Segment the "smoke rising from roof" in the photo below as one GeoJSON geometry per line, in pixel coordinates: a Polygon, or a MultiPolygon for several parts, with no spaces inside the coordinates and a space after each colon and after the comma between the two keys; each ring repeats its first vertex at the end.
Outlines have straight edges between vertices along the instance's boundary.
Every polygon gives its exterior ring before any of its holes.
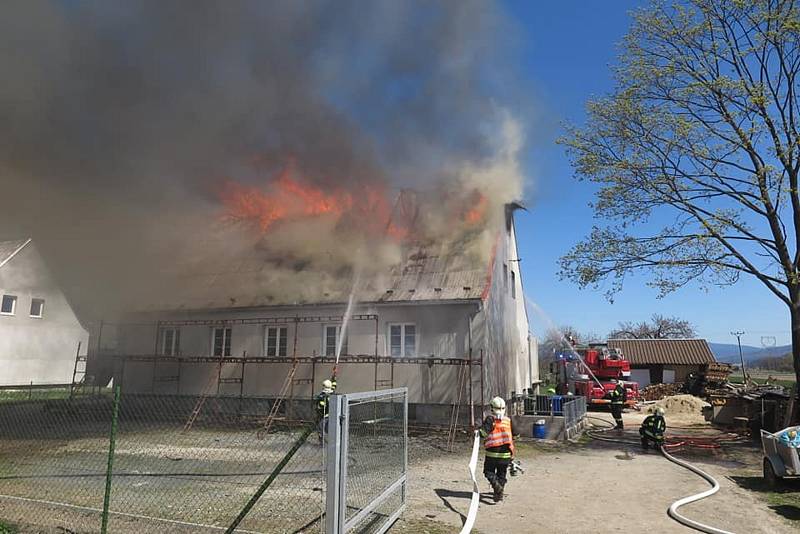
{"type": "MultiPolygon", "coordinates": [[[[523,192],[517,157],[522,137],[520,127],[503,104],[515,82],[508,58],[512,29],[495,5],[481,1],[439,2],[305,2],[301,1],[241,2],[196,1],[190,5],[166,2],[16,2],[6,6],[0,22],[0,67],[5,82],[0,85],[0,238],[33,237],[69,294],[81,308],[100,314],[114,304],[164,288],[155,281],[177,264],[230,256],[250,247],[299,262],[340,265],[347,262],[345,251],[356,247],[339,221],[292,222],[266,236],[255,236],[242,226],[222,224],[221,186],[227,179],[255,188],[269,183],[292,161],[299,176],[318,187],[359,191],[369,184],[381,184],[388,192],[403,188],[440,192],[446,199],[476,190],[487,197],[491,214],[523,192]],[[331,248],[341,257],[332,262],[331,248]]],[[[434,242],[454,229],[443,213],[425,216],[425,238],[434,242]]],[[[383,243],[376,250],[377,263],[399,261],[400,252],[383,243]]],[[[478,255],[487,251],[485,236],[472,242],[478,255]]]]}

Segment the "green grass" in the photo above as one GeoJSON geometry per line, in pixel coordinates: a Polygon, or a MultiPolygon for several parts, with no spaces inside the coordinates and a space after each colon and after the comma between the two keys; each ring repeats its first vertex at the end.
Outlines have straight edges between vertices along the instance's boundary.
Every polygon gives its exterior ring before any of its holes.
{"type": "MultiPolygon", "coordinates": [[[[5,402],[16,402],[28,400],[58,400],[70,398],[70,387],[38,389],[27,390],[23,385],[18,389],[0,390],[0,403],[5,402]]],[[[111,390],[104,388],[96,389],[98,388],[91,389],[87,388],[86,390],[79,390],[76,394],[78,397],[90,394],[105,394],[112,395],[111,390]]]]}
{"type": "MultiPolygon", "coordinates": [[[[768,377],[773,377],[778,379],[770,383],[781,385],[786,388],[792,388],[796,382],[794,375],[791,373],[767,370],[752,368],[748,368],[747,371],[751,378],[759,384],[764,384],[768,377]]],[[[740,372],[736,371],[728,377],[731,383],[739,384],[743,383],[743,378],[740,372]]]]}
{"type": "Polygon", "coordinates": [[[771,510],[795,526],[800,527],[800,479],[790,478],[782,480],[777,488],[769,488],[760,475],[748,473],[741,475],[733,475],[729,478],[742,488],[756,493],[765,502],[771,510]]]}
{"type": "Polygon", "coordinates": [[[14,526],[4,522],[0,519],[0,534],[16,534],[17,530],[14,526]]]}

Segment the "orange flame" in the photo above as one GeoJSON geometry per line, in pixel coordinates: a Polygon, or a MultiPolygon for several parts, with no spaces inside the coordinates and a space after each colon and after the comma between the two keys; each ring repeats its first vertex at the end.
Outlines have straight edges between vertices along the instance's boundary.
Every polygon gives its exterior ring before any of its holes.
{"type": "Polygon", "coordinates": [[[476,225],[484,220],[488,207],[488,198],[478,191],[476,190],[472,194],[473,203],[472,207],[465,212],[463,218],[465,222],[471,225],[476,225]]]}
{"type": "Polygon", "coordinates": [[[337,221],[347,218],[363,230],[375,236],[382,233],[396,240],[406,239],[409,231],[391,221],[391,204],[383,187],[371,184],[356,192],[339,189],[327,191],[317,186],[291,177],[288,167],[265,188],[246,186],[230,181],[226,183],[220,195],[225,211],[225,219],[238,222],[254,223],[263,232],[267,232],[281,222],[313,217],[331,216],[337,221]]]}

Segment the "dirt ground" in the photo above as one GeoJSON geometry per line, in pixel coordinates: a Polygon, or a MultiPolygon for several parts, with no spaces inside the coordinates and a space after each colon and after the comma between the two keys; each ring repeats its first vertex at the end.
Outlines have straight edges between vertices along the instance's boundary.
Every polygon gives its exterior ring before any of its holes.
{"type": "MultiPolygon", "coordinates": [[[[665,511],[674,500],[709,488],[705,481],[654,452],[646,453],[637,446],[584,439],[575,443],[518,441],[518,455],[527,473],[509,480],[506,499],[500,504],[493,503],[479,463],[478,479],[483,494],[475,528],[476,533],[576,533],[631,532],[673,533],[691,531],[668,517],[665,511]]],[[[151,433],[119,442],[120,467],[135,468],[161,472],[190,468],[210,472],[236,473],[235,479],[203,483],[194,476],[147,477],[142,473],[122,478],[115,486],[112,503],[126,502],[121,511],[221,524],[222,503],[245,500],[263,477],[263,466],[274,460],[274,453],[265,441],[256,441],[246,433],[229,433],[219,442],[216,432],[197,432],[182,439],[151,433]]],[[[722,490],[707,500],[681,508],[685,516],[736,533],[788,533],[800,530],[800,482],[784,493],[768,492],[761,482],[761,451],[749,444],[735,444],[718,451],[675,453],[717,477],[722,490]]],[[[443,534],[460,530],[472,494],[467,467],[472,441],[465,432],[452,453],[444,450],[445,435],[428,431],[412,432],[409,450],[409,501],[405,514],[390,532],[409,534],[443,534]]],[[[83,457],[82,468],[90,472],[102,461],[86,463],[87,451],[97,449],[93,440],[83,439],[59,444],[45,455],[28,450],[27,460],[6,464],[5,471],[48,475],[46,499],[58,500],[67,491],[74,496],[101,495],[102,477],[52,479],[50,475],[59,458],[83,457]]],[[[18,526],[19,533],[97,532],[98,513],[0,498],[0,518],[18,526]]],[[[262,532],[269,518],[285,526],[267,529],[276,532],[320,532],[320,521],[310,521],[307,527],[287,530],[289,518],[266,504],[286,501],[286,494],[271,489],[247,526],[262,532]]],[[[111,532],[201,532],[202,528],[112,515],[111,532]]],[[[318,483],[302,484],[311,474],[301,465],[290,465],[280,491],[293,489],[311,492],[309,517],[315,516],[323,505],[318,483]]],[[[670,431],[705,435],[719,433],[696,417],[668,416],[670,431]]],[[[357,474],[359,465],[374,474],[375,465],[384,465],[390,449],[384,448],[370,456],[360,455],[351,470],[357,474]]],[[[638,437],[637,429],[644,414],[626,413],[626,432],[606,434],[630,440],[638,437]]],[[[307,444],[298,454],[317,465],[320,452],[317,444],[307,444]]],[[[22,483],[42,484],[35,477],[14,482],[13,488],[22,483]]],[[[84,506],[99,507],[101,502],[71,500],[84,506]]],[[[591,414],[609,420],[609,414],[591,414]]]]}
{"type": "MultiPolygon", "coordinates": [[[[528,441],[518,443],[518,456],[526,470],[526,474],[509,479],[506,499],[500,504],[493,503],[487,482],[479,471],[479,485],[483,491],[475,529],[482,533],[577,533],[630,532],[633,525],[636,532],[675,533],[693,531],[670,518],[666,510],[674,500],[708,489],[708,484],[696,475],[670,462],[655,452],[645,452],[638,446],[586,440],[573,444],[538,444],[528,441]]],[[[690,461],[716,478],[722,488],[715,496],[680,508],[683,515],[715,527],[738,533],[796,533],[800,527],[800,496],[800,486],[794,484],[786,504],[773,504],[761,486],[761,458],[759,449],[748,444],[727,447],[724,452],[678,453],[674,455],[690,461]]],[[[392,532],[434,534],[457,531],[464,521],[472,494],[467,465],[471,444],[464,440],[455,454],[416,458],[411,467],[410,500],[408,511],[392,532]]],[[[638,439],[637,429],[644,415],[631,412],[624,417],[627,428],[620,437],[638,439]]],[[[708,426],[673,431],[714,433],[708,426]]],[[[609,414],[592,414],[609,419],[609,414]]]]}

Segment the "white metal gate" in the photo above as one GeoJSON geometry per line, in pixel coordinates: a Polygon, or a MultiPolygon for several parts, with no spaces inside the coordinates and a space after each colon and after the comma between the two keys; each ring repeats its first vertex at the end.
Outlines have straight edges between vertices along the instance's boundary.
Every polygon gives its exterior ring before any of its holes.
{"type": "Polygon", "coordinates": [[[407,497],[407,441],[408,397],[407,388],[394,389],[330,396],[327,435],[326,486],[327,490],[325,530],[327,534],[380,534],[388,530],[404,510],[407,497]]]}

